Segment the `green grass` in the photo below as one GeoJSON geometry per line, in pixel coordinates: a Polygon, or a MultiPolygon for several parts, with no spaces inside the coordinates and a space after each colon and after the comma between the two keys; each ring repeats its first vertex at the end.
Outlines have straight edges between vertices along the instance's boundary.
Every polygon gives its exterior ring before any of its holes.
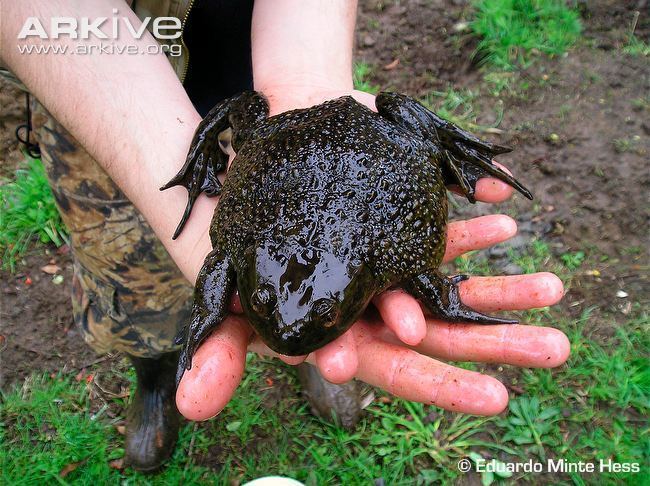
{"type": "Polygon", "coordinates": [[[18,259],[28,251],[34,242],[52,243],[59,247],[65,242],[66,230],[56,209],[55,202],[40,160],[32,159],[27,159],[16,172],[15,181],[2,181],[0,188],[0,254],[2,254],[2,268],[14,270],[18,259]]]}
{"type": "Polygon", "coordinates": [[[554,432],[557,424],[561,417],[561,410],[556,406],[546,406],[540,403],[538,396],[530,398],[526,396],[511,400],[509,404],[509,414],[496,420],[496,424],[504,430],[503,441],[511,441],[520,446],[527,446],[527,451],[532,453],[542,460],[546,460],[547,456],[546,450],[558,446],[557,436],[554,432]]]}
{"type": "MultiPolygon", "coordinates": [[[[648,337],[649,320],[647,312],[639,310],[637,315],[615,326],[614,335],[610,337],[598,336],[591,309],[587,309],[577,321],[562,320],[561,327],[567,334],[572,344],[572,354],[563,372],[555,375],[549,370],[524,370],[522,381],[530,395],[554,398],[554,402],[562,407],[565,418],[558,424],[560,430],[554,436],[568,438],[553,448],[555,455],[574,461],[596,462],[600,459],[610,459],[620,462],[639,462],[647,473],[650,459],[650,443],[648,423],[646,419],[649,411],[650,375],[647,358],[650,344],[648,337]]],[[[621,481],[621,476],[611,473],[603,475],[602,481],[621,481]]],[[[634,475],[627,475],[628,479],[632,484],[634,475]]]]}
{"type": "Polygon", "coordinates": [[[641,150],[639,145],[641,141],[641,137],[638,135],[633,135],[635,136],[625,138],[621,138],[613,139],[612,142],[615,151],[618,153],[635,152],[642,156],[644,150],[641,150]]]}
{"type": "MultiPolygon", "coordinates": [[[[120,437],[114,428],[115,420],[107,418],[106,408],[100,408],[98,413],[91,413],[89,387],[83,382],[77,382],[69,377],[58,375],[54,377],[34,375],[24,382],[23,386],[3,395],[0,410],[2,448],[0,452],[0,482],[13,485],[50,484],[107,484],[119,480],[121,474],[109,464],[123,456],[120,437]],[[75,468],[64,477],[60,477],[66,468],[75,468]]],[[[208,477],[209,470],[195,467],[186,470],[179,449],[169,468],[152,482],[158,485],[181,478],[192,483],[197,481],[201,476],[208,477]]],[[[184,428],[181,437],[181,443],[188,444],[192,426],[184,428]]],[[[123,478],[136,478],[137,474],[127,471],[123,478]]]]}
{"type": "Polygon", "coordinates": [[[474,102],[480,95],[479,91],[475,91],[467,89],[457,89],[452,86],[448,86],[444,91],[433,91],[427,96],[419,100],[424,105],[435,112],[440,116],[448,120],[466,130],[477,132],[494,131],[499,125],[503,117],[503,111],[501,103],[495,106],[496,116],[496,121],[490,126],[481,125],[477,123],[477,112],[474,106],[474,102]]]}
{"type": "Polygon", "coordinates": [[[628,38],[628,42],[623,48],[623,53],[633,56],[641,56],[645,57],[650,56],[650,45],[632,34],[628,38]]]}
{"type": "Polygon", "coordinates": [[[518,89],[525,93],[529,86],[523,83],[518,83],[518,79],[514,72],[493,70],[485,72],[483,79],[488,90],[491,95],[497,97],[505,92],[512,96],[519,94],[518,89]]]}
{"type": "Polygon", "coordinates": [[[476,128],[476,113],[472,102],[477,98],[478,93],[468,90],[459,90],[449,85],[444,91],[434,91],[428,96],[421,101],[426,106],[434,111],[440,116],[464,128],[469,129],[476,128]]]}
{"type": "Polygon", "coordinates": [[[566,3],[560,0],[477,0],[473,2],[475,13],[470,25],[474,34],[479,37],[480,41],[475,54],[482,62],[503,70],[511,71],[521,67],[528,67],[540,53],[553,56],[564,54],[578,39],[581,31],[581,25],[578,12],[566,6],[566,3]]]}
{"type": "Polygon", "coordinates": [[[379,86],[371,83],[369,79],[372,73],[372,68],[367,63],[361,62],[355,62],[353,68],[353,83],[354,89],[366,92],[373,94],[377,94],[379,90],[379,86]]]}
{"type": "Polygon", "coordinates": [[[639,97],[632,100],[632,105],[635,109],[636,110],[641,111],[646,110],[650,110],[650,95],[646,95],[645,97],[639,97]]]}

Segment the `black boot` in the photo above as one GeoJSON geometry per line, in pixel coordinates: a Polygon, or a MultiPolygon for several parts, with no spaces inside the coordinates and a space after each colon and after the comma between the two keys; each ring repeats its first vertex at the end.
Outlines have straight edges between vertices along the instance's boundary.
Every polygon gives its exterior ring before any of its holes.
{"type": "Polygon", "coordinates": [[[360,420],[362,408],[362,402],[359,384],[355,380],[339,385],[333,384],[324,379],[317,368],[307,363],[303,363],[298,366],[298,375],[303,391],[311,406],[312,413],[320,418],[333,420],[347,429],[353,428],[360,420]]]}
{"type": "Polygon", "coordinates": [[[158,358],[142,358],[129,356],[135,368],[137,377],[137,388],[127,412],[125,455],[125,463],[138,471],[151,472],[160,468],[173,452],[178,436],[180,416],[175,403],[175,376],[178,363],[178,352],[164,354],[158,358]]]}

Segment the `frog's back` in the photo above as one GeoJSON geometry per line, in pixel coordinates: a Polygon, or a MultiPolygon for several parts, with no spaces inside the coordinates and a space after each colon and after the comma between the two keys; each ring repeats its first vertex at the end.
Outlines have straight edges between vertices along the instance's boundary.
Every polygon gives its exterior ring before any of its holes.
{"type": "Polygon", "coordinates": [[[257,247],[263,242],[295,242],[295,247],[326,247],[344,258],[354,258],[370,264],[377,274],[389,280],[398,275],[404,276],[438,264],[444,250],[444,227],[446,220],[446,202],[440,169],[428,161],[430,154],[423,141],[406,132],[349,98],[342,98],[308,110],[297,110],[271,118],[260,128],[263,136],[254,137],[242,145],[226,179],[216,217],[220,222],[213,237],[229,246],[236,245],[235,254],[252,245],[257,247]]]}

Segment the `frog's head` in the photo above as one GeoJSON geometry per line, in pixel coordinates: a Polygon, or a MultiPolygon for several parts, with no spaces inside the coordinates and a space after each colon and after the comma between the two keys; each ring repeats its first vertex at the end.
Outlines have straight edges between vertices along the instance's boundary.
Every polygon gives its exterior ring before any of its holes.
{"type": "Polygon", "coordinates": [[[238,285],[241,303],[248,318],[267,345],[277,352],[288,355],[306,354],[330,342],[347,330],[364,309],[377,290],[369,268],[360,262],[338,256],[325,250],[317,249],[298,250],[287,257],[262,247],[247,253],[244,275],[238,275],[238,285]]]}

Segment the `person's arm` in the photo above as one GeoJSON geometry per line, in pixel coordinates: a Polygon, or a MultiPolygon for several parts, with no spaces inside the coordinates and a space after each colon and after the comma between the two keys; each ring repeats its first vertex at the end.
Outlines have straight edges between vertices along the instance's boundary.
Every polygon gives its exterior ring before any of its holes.
{"type": "MultiPolygon", "coordinates": [[[[98,40],[76,41],[65,37],[49,41],[31,37],[18,41],[19,31],[28,17],[38,17],[48,29],[50,17],[96,18],[113,16],[113,8],[118,9],[118,16],[126,16],[136,27],[141,24],[124,0],[86,0],[82,2],[57,0],[30,2],[1,2],[0,57],[42,103],[75,137],[108,173],[146,218],[186,277],[193,282],[210,245],[206,230],[217,201],[201,198],[181,237],[174,242],[171,237],[186,204],[187,194],[183,187],[160,192],[158,188],[171,179],[183,164],[195,129],[200,119],[164,54],[117,55],[96,54],[88,55],[19,53],[18,43],[70,45],[83,42],[91,44],[98,40]]],[[[148,32],[138,41],[122,26],[116,45],[130,44],[142,47],[157,43],[148,32]]]]}

